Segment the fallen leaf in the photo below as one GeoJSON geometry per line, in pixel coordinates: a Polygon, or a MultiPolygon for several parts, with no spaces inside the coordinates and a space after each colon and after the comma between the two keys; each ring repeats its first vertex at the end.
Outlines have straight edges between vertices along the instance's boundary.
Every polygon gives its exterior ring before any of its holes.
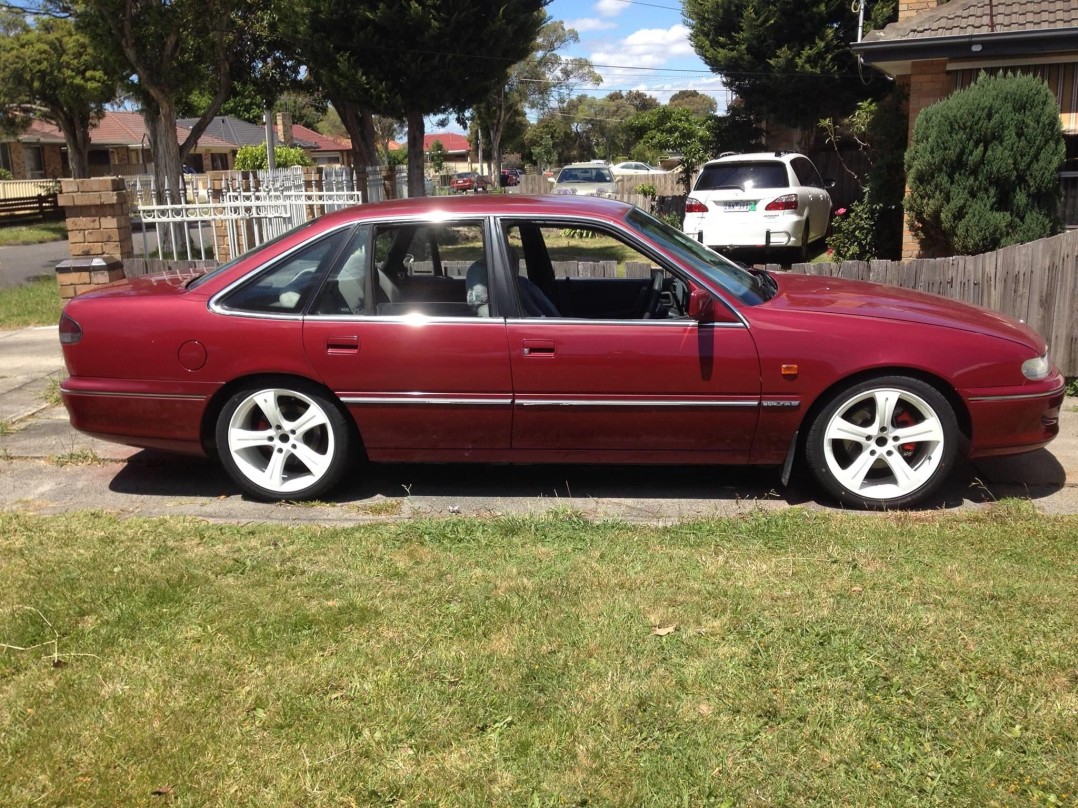
{"type": "Polygon", "coordinates": [[[171,785],[166,785],[156,789],[151,792],[152,795],[157,796],[168,796],[174,793],[175,788],[171,785]]]}
{"type": "Polygon", "coordinates": [[[863,587],[859,586],[855,586],[850,589],[851,593],[856,594],[860,594],[864,592],[863,587]]]}
{"type": "Polygon", "coordinates": [[[662,625],[654,626],[652,632],[653,636],[666,636],[676,631],[677,627],[677,624],[668,624],[662,625]]]}

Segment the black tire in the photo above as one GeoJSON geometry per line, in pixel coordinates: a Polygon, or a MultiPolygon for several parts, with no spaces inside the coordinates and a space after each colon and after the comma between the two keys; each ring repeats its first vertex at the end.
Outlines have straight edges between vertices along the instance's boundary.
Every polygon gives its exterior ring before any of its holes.
{"type": "Polygon", "coordinates": [[[318,498],[337,486],[350,467],[353,459],[353,433],[345,415],[335,401],[313,384],[292,378],[268,379],[238,390],[224,405],[217,420],[216,439],[219,457],[225,470],[247,495],[265,501],[294,501],[318,498]]]}
{"type": "Polygon", "coordinates": [[[953,408],[939,391],[921,380],[902,376],[884,376],[861,382],[839,391],[828,400],[812,423],[806,437],[805,454],[808,466],[821,487],[841,503],[862,509],[879,510],[908,507],[924,501],[935,493],[946,480],[954,465],[960,434],[953,408]]]}
{"type": "Polygon", "coordinates": [[[807,263],[809,259],[809,243],[810,227],[807,219],[802,230],[800,246],[792,248],[792,255],[791,264],[798,263],[807,263]]]}

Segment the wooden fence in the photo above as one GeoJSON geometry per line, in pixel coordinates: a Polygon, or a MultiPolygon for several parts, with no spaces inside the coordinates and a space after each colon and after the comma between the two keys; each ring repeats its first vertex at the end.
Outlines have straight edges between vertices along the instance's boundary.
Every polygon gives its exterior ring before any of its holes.
{"type": "Polygon", "coordinates": [[[63,218],[63,214],[57,203],[57,194],[53,194],[4,199],[0,199],[0,224],[7,224],[28,221],[38,221],[63,218]]]}
{"type": "Polygon", "coordinates": [[[1070,231],[1058,236],[979,255],[905,261],[889,261],[795,264],[790,271],[807,274],[837,277],[887,284],[931,293],[972,303],[1010,315],[1027,323],[1048,341],[1051,358],[1067,377],[1078,377],[1078,231],[1070,231]]]}

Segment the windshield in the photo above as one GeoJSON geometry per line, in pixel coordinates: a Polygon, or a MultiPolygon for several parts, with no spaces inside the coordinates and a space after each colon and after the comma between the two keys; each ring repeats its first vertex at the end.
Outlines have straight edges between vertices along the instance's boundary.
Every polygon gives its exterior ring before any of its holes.
{"type": "Polygon", "coordinates": [[[565,168],[558,174],[557,183],[614,183],[613,176],[607,167],[595,167],[565,168]]]}
{"type": "Polygon", "coordinates": [[[225,263],[218,266],[211,271],[195,278],[187,284],[187,289],[194,289],[229,269],[256,252],[269,247],[299,231],[312,225],[315,219],[301,224],[270,240],[252,248],[243,254],[225,263]]]}
{"type": "Polygon", "coordinates": [[[753,273],[741,267],[678,230],[635,207],[626,217],[626,222],[638,232],[646,236],[675,256],[685,265],[705,276],[719,287],[746,305],[757,305],[771,298],[774,293],[774,281],[764,273],[753,273]]]}

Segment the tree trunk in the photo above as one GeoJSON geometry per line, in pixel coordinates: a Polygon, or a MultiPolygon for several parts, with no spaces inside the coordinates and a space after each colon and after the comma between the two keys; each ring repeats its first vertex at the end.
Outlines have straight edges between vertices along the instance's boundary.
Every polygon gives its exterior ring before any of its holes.
{"type": "MultiPolygon", "coordinates": [[[[367,172],[371,167],[379,164],[378,154],[375,143],[375,131],[372,113],[356,104],[331,96],[330,101],[336,109],[349,136],[351,145],[353,168],[357,171],[367,172]]],[[[359,189],[363,203],[369,202],[367,182],[361,182],[359,189]]]]}
{"type": "Polygon", "coordinates": [[[424,170],[424,151],[425,119],[422,112],[410,111],[407,116],[408,128],[408,197],[420,197],[425,196],[424,170]]]}
{"type": "Polygon", "coordinates": [[[88,178],[90,174],[88,153],[90,144],[89,121],[80,119],[78,115],[65,115],[62,110],[54,109],[51,112],[55,121],[63,133],[68,151],[71,176],[76,179],[88,178]]]}

